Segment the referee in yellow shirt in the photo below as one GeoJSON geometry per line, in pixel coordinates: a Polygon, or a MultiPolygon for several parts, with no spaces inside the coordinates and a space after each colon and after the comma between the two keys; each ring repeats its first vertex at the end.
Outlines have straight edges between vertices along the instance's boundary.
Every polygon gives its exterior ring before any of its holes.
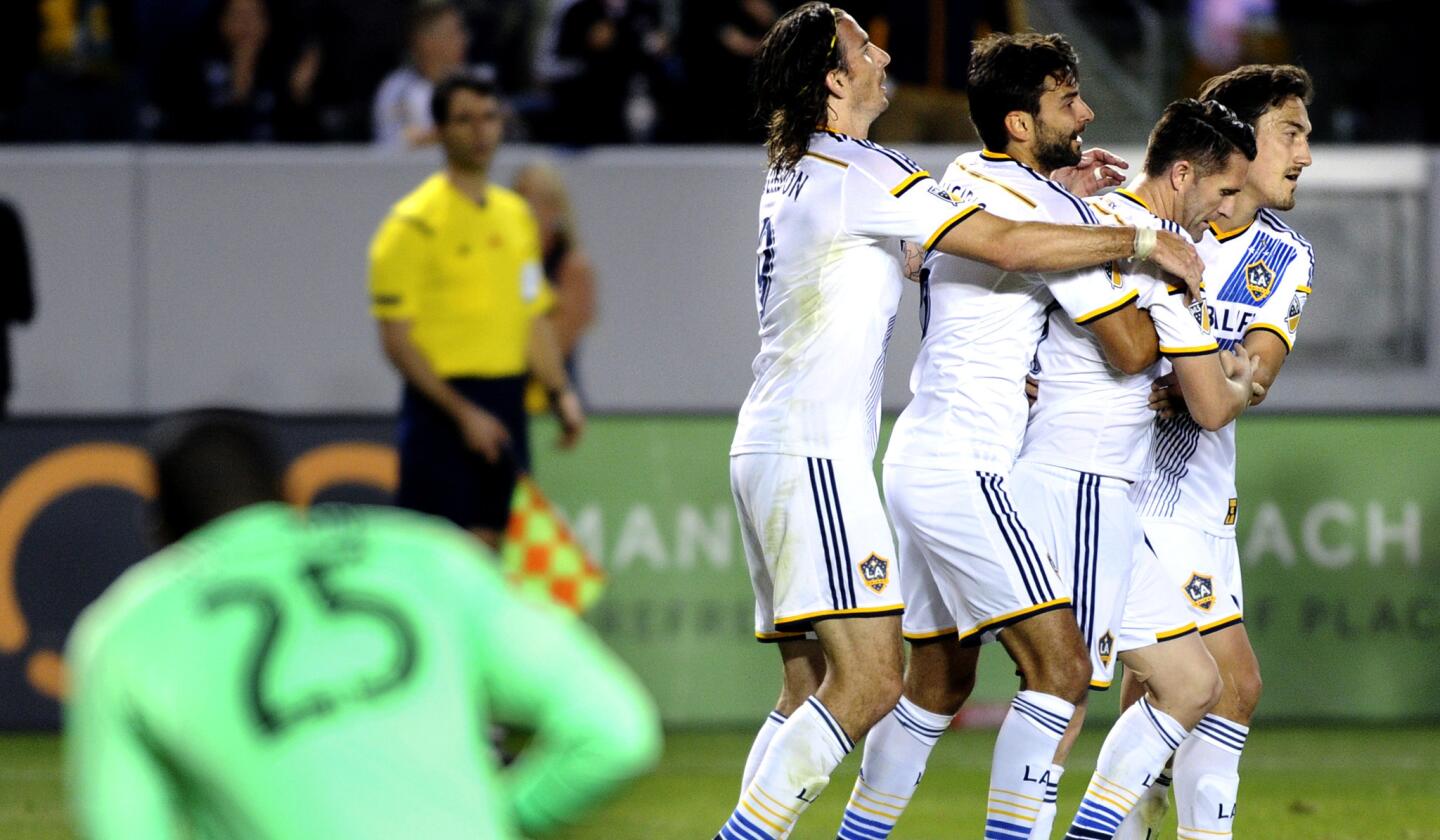
{"type": "Polygon", "coordinates": [[[549,390],[563,427],[562,446],[574,445],[584,426],[584,413],[566,375],[556,335],[547,315],[554,298],[543,272],[537,224],[522,197],[489,181],[488,172],[504,126],[494,86],[468,75],[455,75],[437,84],[430,105],[446,160],[446,166],[393,206],[371,243],[369,285],[382,348],[404,380],[399,428],[400,478],[396,501],[399,506],[448,518],[495,548],[500,544],[518,474],[530,468],[524,392],[530,372],[549,390]]]}

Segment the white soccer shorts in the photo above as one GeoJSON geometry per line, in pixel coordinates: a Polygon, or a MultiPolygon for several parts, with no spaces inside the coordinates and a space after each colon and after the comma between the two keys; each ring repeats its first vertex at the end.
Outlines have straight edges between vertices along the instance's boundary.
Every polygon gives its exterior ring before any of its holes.
{"type": "Polygon", "coordinates": [[[756,636],[761,642],[803,637],[819,619],[847,616],[895,615],[904,611],[893,539],[874,478],[872,463],[867,458],[833,459],[763,453],[750,453],[731,456],[731,485],[756,604],[756,636]]]}
{"type": "Polygon", "coordinates": [[[1129,496],[1129,484],[1123,480],[1021,460],[1011,472],[1010,487],[1013,500],[1034,535],[1056,558],[1072,594],[1077,621],[1092,658],[1091,688],[1104,690],[1112,683],[1117,653],[1177,638],[1197,629],[1173,586],[1169,584],[1144,541],[1144,532],[1129,496]]]}
{"type": "Polygon", "coordinates": [[[1037,614],[1070,606],[1069,588],[1049,553],[1036,541],[1010,501],[1004,476],[982,471],[928,469],[902,465],[887,465],[884,470],[884,493],[896,531],[901,560],[905,568],[902,593],[906,604],[903,625],[906,638],[915,641],[956,633],[965,646],[990,642],[1003,627],[1037,614]]]}
{"type": "Polygon", "coordinates": [[[1243,622],[1243,591],[1239,558],[1235,537],[1215,535],[1181,522],[1146,518],[1142,521],[1143,527],[1160,561],[1162,571],[1170,586],[1178,588],[1201,634],[1207,634],[1243,622]]]}

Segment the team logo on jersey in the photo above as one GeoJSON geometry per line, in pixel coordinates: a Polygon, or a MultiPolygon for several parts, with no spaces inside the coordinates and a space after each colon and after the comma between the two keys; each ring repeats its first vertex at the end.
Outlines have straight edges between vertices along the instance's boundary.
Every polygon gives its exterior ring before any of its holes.
{"type": "Polygon", "coordinates": [[[1189,305],[1189,310],[1199,325],[1202,331],[1209,335],[1212,331],[1212,324],[1210,314],[1210,309],[1203,298],[1198,298],[1189,305]]]}
{"type": "Polygon", "coordinates": [[[958,206],[963,203],[967,203],[972,200],[973,195],[968,187],[947,191],[942,186],[932,183],[927,187],[927,191],[931,194],[946,201],[955,206],[958,206]]]}
{"type": "Polygon", "coordinates": [[[1233,525],[1236,523],[1238,507],[1238,499],[1233,497],[1228,500],[1227,512],[1224,521],[1224,525],[1233,525]]]}
{"type": "Polygon", "coordinates": [[[1112,261],[1106,264],[1110,277],[1110,281],[1113,288],[1118,289],[1122,288],[1124,284],[1122,276],[1116,263],[1112,261]]]}
{"type": "Polygon", "coordinates": [[[1297,330],[1306,300],[1308,296],[1304,295],[1297,291],[1292,298],[1287,313],[1287,327],[1290,333],[1294,334],[1297,330]]]}
{"type": "Polygon", "coordinates": [[[1114,637],[1108,630],[1096,641],[1096,647],[1099,658],[1102,664],[1108,666],[1112,658],[1114,646],[1114,637]]]}
{"type": "Polygon", "coordinates": [[[1266,263],[1262,258],[1246,265],[1244,272],[1246,287],[1253,299],[1258,302],[1266,299],[1273,290],[1276,280],[1276,274],[1266,263]]]}
{"type": "Polygon", "coordinates": [[[878,594],[884,591],[889,582],[889,567],[890,561],[873,553],[858,565],[862,575],[865,585],[878,594]]]}
{"type": "Polygon", "coordinates": [[[1213,581],[1213,576],[1193,572],[1184,589],[1186,596],[1197,608],[1207,611],[1211,610],[1215,602],[1215,595],[1213,581]]]}

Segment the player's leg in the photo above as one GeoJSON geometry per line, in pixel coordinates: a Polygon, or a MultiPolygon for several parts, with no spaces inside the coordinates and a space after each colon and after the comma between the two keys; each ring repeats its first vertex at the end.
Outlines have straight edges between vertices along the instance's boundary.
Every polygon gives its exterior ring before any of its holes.
{"type": "Polygon", "coordinates": [[[751,578],[757,594],[757,635],[763,635],[762,618],[778,635],[814,630],[825,655],[824,677],[817,691],[803,699],[774,734],[737,806],[717,836],[725,838],[779,838],[785,836],[826,785],[833,770],[865,732],[894,706],[901,689],[902,649],[898,584],[892,586],[894,548],[869,462],[750,455],[732,457],[732,480],[748,545],[755,542],[765,562],[751,565],[751,578]],[[768,620],[761,612],[760,603],[770,603],[768,620]]]}
{"type": "Polygon", "coordinates": [[[742,794],[749,785],[775,734],[805,698],[815,693],[823,680],[825,669],[824,652],[818,640],[802,637],[778,640],[777,645],[782,661],[782,688],[775,707],[767,716],[756,736],[747,758],[740,788],[742,794]]]}
{"type": "Polygon", "coordinates": [[[1083,707],[1091,676],[1091,664],[1071,609],[1042,613],[1008,627],[998,636],[1016,664],[1023,682],[1000,729],[993,752],[985,833],[986,840],[1012,840],[1019,837],[1049,837],[1063,764],[1055,758],[1060,742],[1083,707]]]}
{"type": "Polygon", "coordinates": [[[1219,666],[1223,686],[1220,701],[1198,724],[1176,753],[1173,772],[1178,821],[1182,838],[1201,837],[1217,840],[1230,837],[1233,828],[1240,781],[1239,763],[1249,732],[1249,725],[1261,691],[1259,666],[1243,624],[1234,624],[1202,637],[1219,666]]]}
{"type": "Polygon", "coordinates": [[[1097,766],[1067,838],[1111,838],[1188,734],[1219,699],[1220,681],[1216,665],[1197,632],[1181,599],[1162,573],[1160,565],[1141,535],[1124,611],[1124,619],[1116,645],[1125,667],[1144,689],[1144,696],[1121,714],[1103,743],[1097,766]]]}
{"type": "Polygon", "coordinates": [[[860,774],[851,793],[837,836],[846,840],[881,840],[889,836],[919,785],[933,748],[973,689],[979,646],[962,647],[953,631],[945,635],[912,641],[902,695],[893,709],[872,728],[866,737],[860,774]]]}
{"type": "MultiPolygon", "coordinates": [[[[1169,807],[1169,797],[1173,783],[1171,766],[1167,765],[1156,777],[1154,782],[1142,794],[1134,809],[1126,816],[1115,836],[1116,840],[1158,840],[1160,830],[1169,807]]],[[[1123,712],[1144,696],[1144,687],[1135,677],[1134,673],[1126,669],[1123,674],[1119,709],[1123,712]]]]}
{"type": "Polygon", "coordinates": [[[916,528],[912,482],[905,481],[905,468],[885,467],[885,494],[898,539],[899,556],[906,570],[901,582],[906,609],[901,625],[911,643],[902,696],[893,709],[867,733],[859,774],[849,798],[836,836],[850,839],[883,840],[894,827],[917,789],[933,748],[973,688],[978,647],[960,647],[955,619],[945,602],[934,575],[924,531],[916,528]]]}

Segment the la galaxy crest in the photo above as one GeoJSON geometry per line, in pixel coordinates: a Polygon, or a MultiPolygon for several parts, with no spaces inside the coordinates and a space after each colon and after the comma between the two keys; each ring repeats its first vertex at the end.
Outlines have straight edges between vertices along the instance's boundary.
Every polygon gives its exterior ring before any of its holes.
{"type": "Polygon", "coordinates": [[[890,580],[889,575],[890,561],[872,552],[866,559],[858,565],[865,585],[877,594],[883,592],[890,580]]]}
{"type": "Polygon", "coordinates": [[[1246,265],[1244,272],[1246,287],[1253,299],[1257,302],[1265,300],[1273,291],[1276,281],[1276,274],[1266,263],[1262,258],[1246,265]]]}
{"type": "Polygon", "coordinates": [[[1102,664],[1107,666],[1110,664],[1114,650],[1114,637],[1111,632],[1107,630],[1096,642],[1096,647],[1098,655],[1102,664]]]}
{"type": "Polygon", "coordinates": [[[1215,595],[1213,583],[1213,576],[1192,572],[1192,575],[1184,587],[1184,591],[1187,597],[1197,608],[1207,611],[1211,610],[1215,602],[1215,595]]]}

